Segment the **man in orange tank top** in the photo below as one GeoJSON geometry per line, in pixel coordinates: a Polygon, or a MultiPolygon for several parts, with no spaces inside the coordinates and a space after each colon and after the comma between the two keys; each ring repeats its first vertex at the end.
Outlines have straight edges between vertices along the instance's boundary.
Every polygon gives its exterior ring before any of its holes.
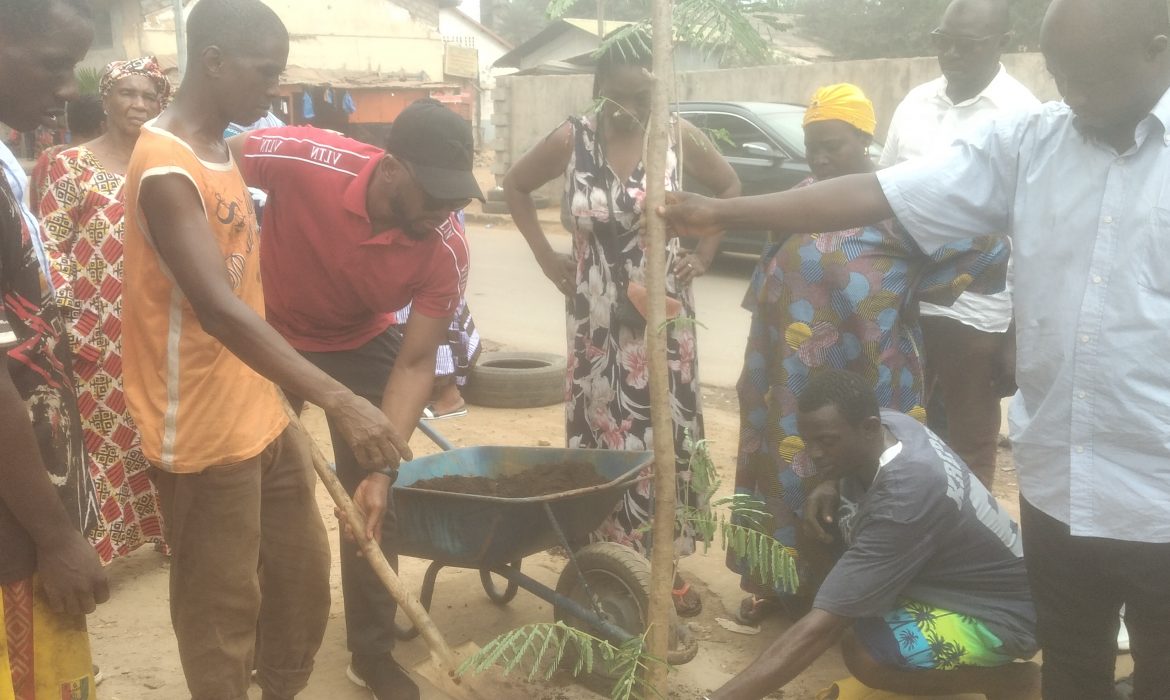
{"type": "Polygon", "coordinates": [[[170,107],[144,128],[127,173],[126,199],[134,214],[127,217],[124,307],[125,384],[128,406],[143,435],[143,451],[152,464],[173,557],[171,572],[171,614],[187,684],[194,700],[246,698],[253,651],[264,700],[288,700],[305,688],[326,624],[329,607],[329,547],[317,504],[307,435],[288,421],[277,384],[322,407],[366,470],[394,468],[410,451],[378,409],[302,358],[265,320],[259,263],[260,239],[247,188],[222,136],[229,122],[250,123],[265,113],[275,95],[288,55],[288,32],[277,16],[258,0],[201,0],[188,19],[188,66],[181,90],[170,107]]]}

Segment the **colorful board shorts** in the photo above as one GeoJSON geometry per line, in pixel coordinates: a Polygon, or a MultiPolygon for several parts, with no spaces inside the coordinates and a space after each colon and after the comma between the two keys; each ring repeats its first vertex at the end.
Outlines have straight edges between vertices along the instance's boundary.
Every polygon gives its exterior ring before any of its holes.
{"type": "Polygon", "coordinates": [[[58,615],[51,610],[39,589],[39,584],[32,578],[0,586],[0,621],[4,622],[0,634],[0,700],[93,700],[96,696],[88,634],[84,615],[58,615]]]}
{"type": "Polygon", "coordinates": [[[911,600],[900,600],[897,607],[882,618],[865,618],[856,620],[853,628],[855,636],[875,660],[883,665],[909,670],[950,670],[961,666],[994,667],[1013,662],[1015,657],[1005,652],[1001,640],[977,619],[911,600]]]}

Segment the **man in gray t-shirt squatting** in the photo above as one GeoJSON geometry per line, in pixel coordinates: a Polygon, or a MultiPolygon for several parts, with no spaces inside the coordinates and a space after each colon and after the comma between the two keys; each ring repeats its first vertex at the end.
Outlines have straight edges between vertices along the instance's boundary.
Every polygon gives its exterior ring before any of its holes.
{"type": "Polygon", "coordinates": [[[812,610],[778,639],[745,670],[708,697],[712,700],[756,700],[791,681],[844,634],[842,649],[849,671],[871,688],[914,695],[982,693],[991,700],[1022,700],[1039,697],[1039,669],[1036,664],[1016,662],[1036,654],[1035,617],[1022,555],[1019,527],[955,454],[934,434],[905,414],[879,409],[872,387],[856,374],[830,370],[811,381],[799,398],[798,428],[808,453],[824,482],[811,494],[805,509],[807,526],[827,541],[824,525],[835,524],[847,548],[821,587],[812,610]]]}

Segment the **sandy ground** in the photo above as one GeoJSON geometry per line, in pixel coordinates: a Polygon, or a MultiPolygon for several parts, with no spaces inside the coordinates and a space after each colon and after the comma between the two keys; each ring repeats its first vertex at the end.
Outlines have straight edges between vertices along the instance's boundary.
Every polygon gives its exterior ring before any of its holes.
{"type": "MultiPolygon", "coordinates": [[[[89,619],[95,657],[106,677],[99,694],[105,700],[170,700],[187,696],[168,617],[167,560],[147,549],[112,565],[113,598],[89,619]]],[[[731,618],[741,597],[737,580],[723,565],[723,552],[715,549],[684,559],[682,570],[704,595],[704,612],[690,623],[702,646],[698,658],[674,672],[677,697],[687,700],[702,698],[701,692],[715,688],[762,650],[784,627],[780,621],[766,622],[760,635],[746,636],[725,631],[714,618],[731,618]]],[[[496,607],[483,595],[476,571],[446,569],[439,579],[433,611],[436,622],[454,647],[469,641],[482,645],[499,634],[524,624],[551,620],[551,606],[523,591],[508,607],[496,607]]],[[[503,410],[474,407],[466,418],[439,422],[435,426],[457,445],[501,444],[535,446],[547,442],[558,444],[563,435],[562,408],[556,406],[542,409],[503,410]]],[[[345,679],[346,653],[339,573],[334,542],[333,605],[327,632],[310,686],[301,697],[310,700],[356,700],[370,696],[345,679]]],[[[734,441],[738,426],[733,393],[713,388],[707,391],[705,409],[714,455],[726,482],[732,478],[734,441]]],[[[572,700],[597,697],[560,676],[547,684],[492,684],[491,697],[572,700]]],[[[835,651],[828,653],[775,698],[807,698],[846,673],[835,651]]],[[[524,571],[552,587],[564,567],[563,558],[543,553],[525,560],[524,571]]],[[[997,494],[1014,508],[1015,477],[1007,453],[1003,454],[997,494]]],[[[400,645],[397,656],[409,669],[427,658],[425,644],[418,640],[400,645]]],[[[306,423],[327,452],[331,448],[321,412],[311,408],[306,415],[306,423]]],[[[404,558],[401,572],[416,590],[428,562],[404,558]]],[[[318,499],[332,537],[336,538],[337,527],[327,495],[321,489],[318,499]]],[[[421,433],[411,443],[420,455],[436,451],[421,433]]],[[[424,699],[443,697],[424,683],[424,699]]]]}

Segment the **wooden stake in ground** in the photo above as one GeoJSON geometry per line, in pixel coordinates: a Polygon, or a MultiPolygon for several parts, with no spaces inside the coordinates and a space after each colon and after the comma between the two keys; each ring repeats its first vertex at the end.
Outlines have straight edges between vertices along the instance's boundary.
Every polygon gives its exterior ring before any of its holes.
{"type": "MultiPolygon", "coordinates": [[[[665,203],[666,161],[670,124],[669,95],[672,60],[672,0],[652,0],[653,89],[648,141],[645,162],[647,192],[643,214],[646,219],[646,284],[649,296],[646,338],[650,375],[651,416],[655,457],[654,508],[652,527],[651,578],[649,618],[648,652],[654,659],[667,660],[673,599],[671,595],[674,573],[675,508],[677,491],[674,438],[666,347],[666,233],[664,220],[653,212],[665,203]]],[[[668,690],[668,667],[661,662],[650,665],[648,683],[665,698],[668,690]]]]}
{"type": "Polygon", "coordinates": [[[386,559],[377,542],[365,537],[365,518],[349,496],[321,452],[320,448],[301,423],[298,416],[286,405],[290,421],[304,433],[309,444],[314,468],[357,540],[365,558],[388,591],[418,630],[429,648],[431,660],[438,672],[427,676],[446,695],[457,700],[483,700],[484,696],[475,689],[464,679],[456,676],[457,657],[417,598],[404,585],[386,559]]]}

